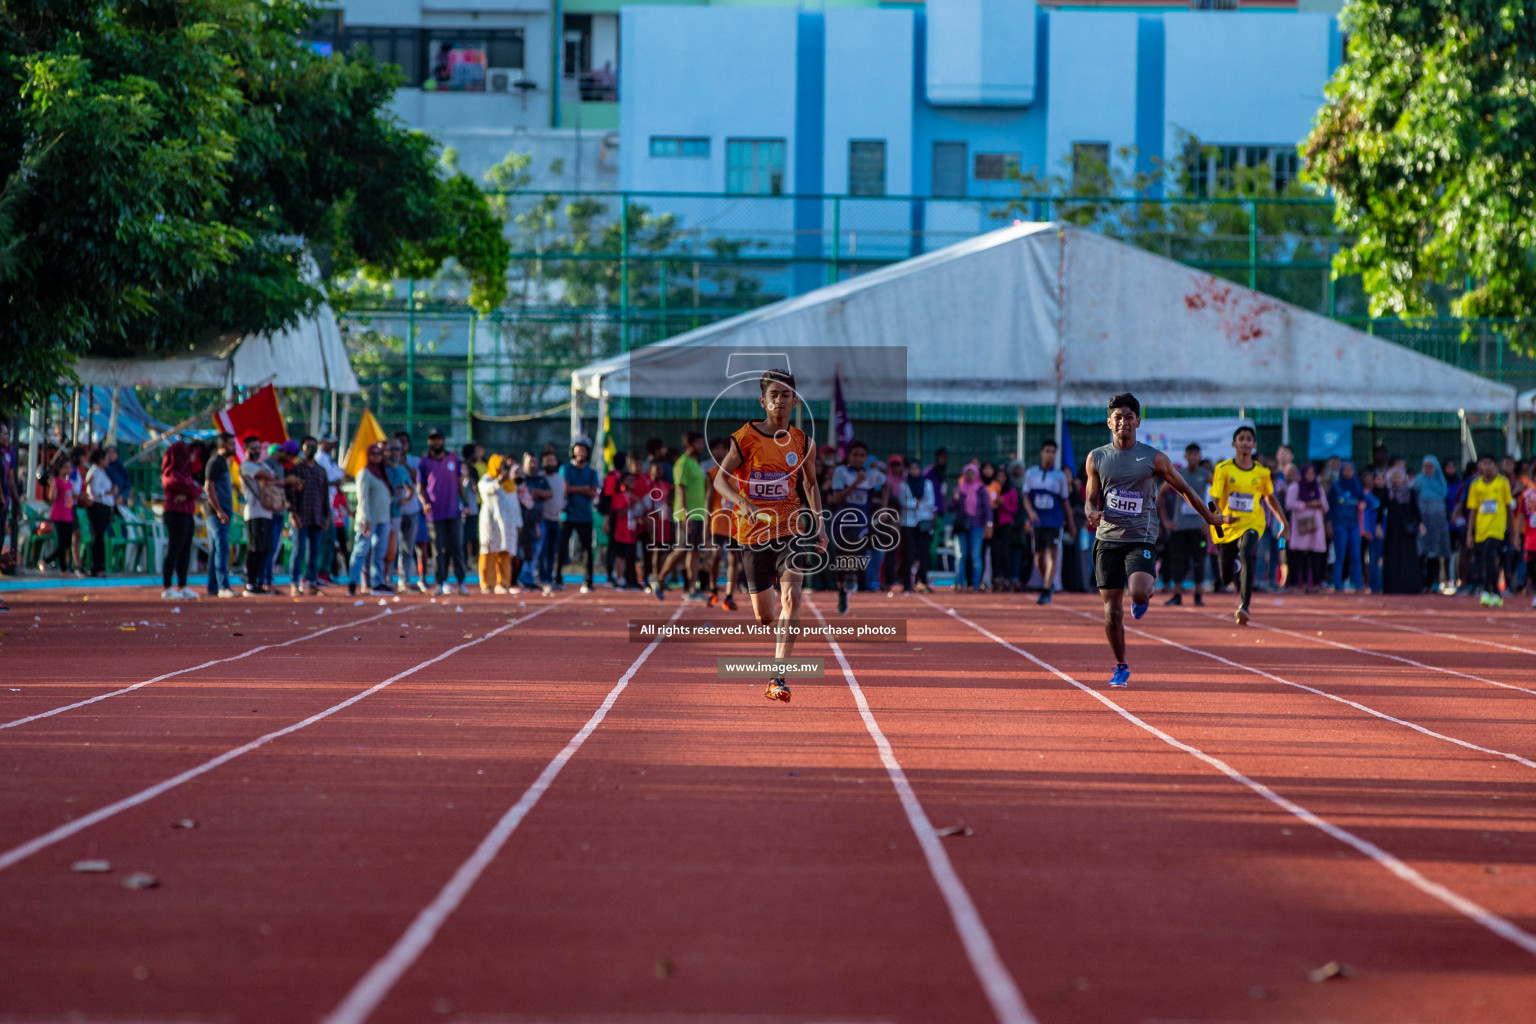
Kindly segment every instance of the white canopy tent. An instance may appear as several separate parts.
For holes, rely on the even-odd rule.
[[[848,346],[845,379],[858,382],[857,351],[860,347],[905,346],[907,354],[908,401],[1010,405],[1099,406],[1112,393],[1130,390],[1149,408],[1205,407],[1506,413],[1513,417],[1515,389],[1174,261],[1071,225],[1051,222],[1015,225],[587,366],[573,372],[573,430],[579,428],[581,399],[628,395],[636,370],[643,372],[646,397],[699,398],[719,392],[718,364],[698,358],[700,348],[792,350],[804,346]]]
[[[275,386],[320,389],[348,395],[361,391],[349,363],[336,317],[328,305],[322,305],[315,315],[280,333],[249,336],[205,353],[173,357],[121,360],[82,358],[75,367],[82,384],[112,387],[209,388],[257,387],[272,382]]]

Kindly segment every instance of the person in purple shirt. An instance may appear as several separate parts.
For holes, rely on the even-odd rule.
[[[447,578],[450,561],[459,594],[467,595],[462,529],[460,457],[445,448],[445,439],[442,430],[434,429],[429,433],[427,451],[420,461],[418,475],[424,515],[430,524],[432,541],[436,554],[436,584],[439,593],[445,595],[452,593]]]
[[[942,447],[935,451],[932,463],[927,471],[922,475],[932,482],[935,499],[935,513],[937,517],[942,517],[945,513],[945,502],[943,496],[946,488],[947,476],[947,449]]]

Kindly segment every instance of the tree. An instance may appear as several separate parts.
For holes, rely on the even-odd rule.
[[[472,301],[488,309],[502,300],[508,250],[496,220],[473,181],[439,170],[429,138],[404,128],[388,111],[399,74],[366,56],[322,56],[301,39],[317,10],[304,0],[153,0],[108,5],[77,0],[0,0],[0,180],[5,186],[0,232],[0,407],[46,396],[81,352],[120,356],[179,351],[293,324],[324,298],[316,276],[362,269],[377,276],[432,273],[453,255],[473,279]]]
[[[1361,273],[1374,315],[1428,316],[1444,309],[1464,317],[1536,317],[1536,6],[1516,0],[1353,0],[1341,15],[1349,39],[1347,59],[1335,74],[1305,147],[1307,180],[1331,190],[1337,201],[1337,225],[1356,240],[1335,258],[1338,274]],[[1525,351],[1536,351],[1536,331],[1526,328],[1513,339]]]

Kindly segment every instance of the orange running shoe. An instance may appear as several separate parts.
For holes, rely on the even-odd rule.
[[[771,679],[765,693],[765,698],[771,700],[780,700],[788,703],[791,699],[791,692],[784,679]]]
[[[737,610],[737,606],[733,596],[727,595],[722,602],[722,607],[727,610],[733,611]]]

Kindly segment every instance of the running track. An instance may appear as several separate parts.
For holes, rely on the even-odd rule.
[[[170,603],[118,590],[14,594],[0,635],[0,1022],[113,1024],[457,1021],[463,1024],[873,1024],[877,1022],[1518,1022],[1536,1019],[1536,620],[1515,603],[1498,613],[1446,598],[1260,598],[1249,630],[1224,620],[1231,598],[1213,597],[1207,610],[1155,608],[1131,637],[1132,689],[1111,692],[1095,599],[1068,596],[1049,609],[1004,596],[858,597],[854,614],[908,619],[908,644],[809,645],[797,653],[827,658],[827,678],[799,683],[789,707],[764,702],[760,685],[715,680],[716,646],[629,643],[629,617],[745,618],[633,596],[479,597],[355,604],[348,598]],[[1308,972],[1336,960],[1351,976],[1315,984]],[[129,891],[120,881],[136,870],[155,875],[159,887]],[[80,858],[109,859],[110,874],[72,873]]]

